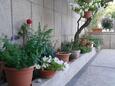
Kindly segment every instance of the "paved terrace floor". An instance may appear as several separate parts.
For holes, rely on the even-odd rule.
[[[66,86],[115,86],[115,50],[109,49],[103,49],[105,50],[101,50],[100,52],[94,59],[90,64],[87,65],[89,66],[84,69],[83,70],[81,74],[77,74]]]

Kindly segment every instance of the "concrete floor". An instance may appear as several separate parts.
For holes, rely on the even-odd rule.
[[[109,49],[106,49],[102,50],[90,64],[89,64],[87,68],[84,68],[86,69],[82,71],[82,74],[78,74],[65,86],[115,86],[115,50]]]

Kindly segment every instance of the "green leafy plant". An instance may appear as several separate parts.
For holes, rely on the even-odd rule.
[[[85,15],[83,15],[85,11],[90,11],[94,12],[99,9],[99,7],[102,5],[100,3],[103,1],[99,0],[91,0],[88,4],[86,1],[88,0],[73,0],[75,1],[73,2],[78,4],[78,6],[74,8],[73,6],[73,10],[78,13],[81,13],[79,14],[83,17]]]
[[[6,39],[5,38],[6,41],[4,43],[4,51],[2,53],[3,58],[6,66],[12,68],[16,68],[17,70],[29,67],[34,65],[36,60],[36,58],[29,57],[26,52],[24,48],[20,47],[20,45],[16,44],[12,44],[12,42],[10,40]]]
[[[49,56],[48,57],[44,56],[41,60],[41,64],[37,64],[36,67],[38,69],[45,70],[58,71],[64,69],[65,65],[64,62],[59,60],[58,58]]]
[[[86,53],[91,51],[91,47],[87,47],[87,46],[80,45],[81,54],[82,53]]]
[[[92,19],[98,11],[99,9],[103,7],[104,8],[106,8],[108,6],[108,2],[112,1],[114,0],[93,0],[89,1],[89,3],[86,2],[86,0],[74,0],[74,3],[70,5],[72,5],[72,10],[80,15],[79,19],[77,21],[77,30],[74,36],[74,42],[78,42],[77,43],[79,42],[79,38],[80,34],[84,29],[86,27],[89,25]],[[85,18],[85,22],[81,25],[80,24],[82,18]],[[87,14],[87,18],[86,16]]]
[[[110,29],[108,30],[112,29],[113,25],[113,23],[112,19],[108,18],[103,18],[101,23],[103,28],[106,29]]]
[[[26,47],[25,45],[25,49],[29,57],[34,57],[32,58],[36,57],[37,57],[37,58],[36,62],[39,63],[41,62],[41,58],[44,56],[49,56],[49,55],[53,56],[53,48],[51,44],[51,41],[50,41],[52,29],[47,29],[47,27],[45,26],[42,28],[39,22],[38,32],[37,30],[32,36],[31,36],[27,42]]]
[[[92,36],[88,36],[90,35],[86,36],[87,39],[93,42],[94,42],[94,47],[98,48],[101,44],[102,46],[103,41],[102,43],[102,39]]]
[[[42,28],[41,29],[41,25],[39,23],[39,27],[38,31],[35,31],[37,32],[31,34],[28,38],[28,40],[26,40],[26,44],[23,45],[25,46],[21,46],[17,44],[12,43],[12,40],[6,39],[4,44],[4,48],[5,50],[3,52],[4,61],[5,61],[7,67],[11,67],[13,68],[20,69],[32,66],[33,65],[36,63],[41,62],[40,59],[41,61],[40,57],[41,59],[42,55],[48,53],[46,54],[50,54],[51,52],[51,41],[50,41],[52,29],[48,29],[48,31],[46,27]]]
[[[72,50],[80,50],[80,45],[81,44],[77,43],[72,42]]]
[[[72,50],[72,43],[70,42],[63,42],[61,45],[61,52],[68,53]]]

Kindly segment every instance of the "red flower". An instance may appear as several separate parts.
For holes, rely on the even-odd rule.
[[[32,20],[31,19],[27,19],[26,22],[29,26],[30,25],[32,24]]]

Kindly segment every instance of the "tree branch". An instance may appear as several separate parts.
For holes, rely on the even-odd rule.
[[[77,31],[79,28],[79,23],[82,17],[80,16],[77,22]]]
[[[74,41],[78,42],[79,40],[79,35],[83,29],[89,25],[92,19],[93,18],[88,18],[83,25],[79,28],[75,34],[74,39]]]
[[[92,19],[93,18],[88,18],[84,24],[79,28],[78,33],[81,33],[82,30],[89,25]]]

